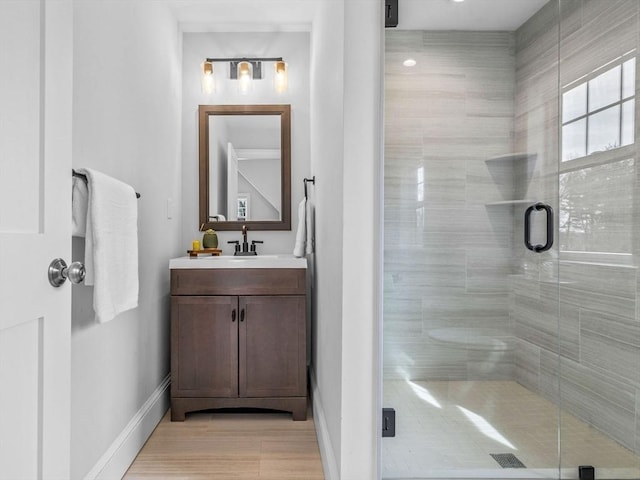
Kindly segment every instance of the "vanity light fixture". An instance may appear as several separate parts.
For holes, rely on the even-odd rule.
[[[275,71],[275,88],[278,93],[281,93],[287,90],[287,64],[282,60],[280,61],[276,61],[274,65]]]
[[[202,92],[208,95],[212,94],[215,90],[214,72],[213,67],[213,63],[206,61],[202,63]]]
[[[229,63],[229,78],[232,80],[239,80],[239,90],[243,93],[249,92],[253,80],[259,80],[263,78],[262,62],[274,62],[275,72],[274,71],[275,87],[278,92],[284,92],[287,88],[287,66],[282,57],[275,57],[253,58],[239,57],[241,58],[206,58],[203,64],[203,90],[204,92],[205,78],[208,74],[206,70],[207,65],[211,65],[210,74],[213,79],[213,63],[220,62]],[[214,80],[211,80],[212,85]]]
[[[237,66],[237,78],[239,82],[238,86],[240,93],[246,94],[250,89],[252,85],[253,74],[252,73],[252,66],[249,62],[245,61],[240,61]]]

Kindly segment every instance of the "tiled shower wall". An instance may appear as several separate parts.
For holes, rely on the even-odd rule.
[[[637,269],[638,249],[638,175],[636,167],[636,149],[632,147],[616,168],[622,170],[617,178],[607,169],[592,172],[589,184],[579,186],[581,194],[604,199],[625,222],[608,221],[605,242],[607,246],[632,244],[622,265],[592,256],[603,244],[586,241],[588,253],[568,255],[555,249],[548,255],[525,254],[519,261],[521,274],[513,277],[511,311],[517,340],[515,378],[520,383],[554,400],[558,399],[558,370],[562,406],[635,452],[640,454],[640,318],[638,313],[639,287]],[[527,196],[557,205],[557,171],[558,119],[557,82],[564,86],[638,46],[640,1],[634,0],[561,0],[562,20],[558,31],[558,3],[551,2],[517,31],[516,39],[516,114],[515,149],[538,152],[536,171]],[[558,32],[560,32],[560,67],[558,72]],[[630,190],[636,198],[630,203],[627,196]],[[565,241],[561,232],[556,246]],[[559,255],[559,267],[554,266]]]
[[[638,46],[638,0],[562,0],[562,23],[558,29],[558,3],[553,0],[514,34],[503,32],[427,32],[386,30],[385,119],[385,216],[384,377],[433,380],[512,379],[555,401],[561,381],[561,405],[632,450],[640,453],[640,315],[638,307],[639,280],[637,273],[639,200],[636,192],[630,224],[611,233],[631,235],[632,255],[626,265],[616,265],[584,256],[567,259],[557,247],[541,255],[527,252],[522,245],[522,205],[502,203],[518,192],[517,197],[558,205],[558,82],[565,84]],[[604,175],[584,190],[614,198],[630,187],[612,184]],[[529,153],[524,168],[509,170],[505,163],[484,160],[511,152]],[[638,191],[635,151],[628,167],[633,193]],[[414,68],[402,67],[402,61],[411,57],[418,62]],[[562,62],[558,65],[558,35]]]
[[[502,172],[490,171],[485,159],[512,152],[515,73],[514,34],[504,32],[431,32],[386,30],[385,119],[385,221],[384,378],[433,379],[512,378],[513,360],[509,345],[509,294],[508,275],[511,271],[512,217],[510,206],[487,208],[486,203],[504,200],[505,185],[513,181]],[[467,348],[484,333],[500,345],[498,350],[484,346]],[[417,66],[407,68],[401,63],[408,58],[416,59]]]

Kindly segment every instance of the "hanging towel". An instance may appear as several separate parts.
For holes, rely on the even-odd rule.
[[[306,222],[306,209],[307,199],[303,198],[299,204],[298,209],[298,224],[296,234],[296,239],[294,248],[293,255],[299,258],[305,256],[306,246],[306,229],[307,231]]]
[[[87,183],[84,179],[76,177],[72,177],[72,236],[81,237],[85,237],[87,216],[88,200],[88,192]]]
[[[120,313],[138,306],[138,250],[137,227],[137,202],[135,190],[131,186],[95,170],[82,168],[75,171],[86,175],[88,182],[88,201],[85,242],[85,266],[86,272],[85,285],[94,286],[93,305],[97,320],[101,323],[109,321]]]
[[[314,253],[314,244],[315,240],[314,231],[314,214],[315,214],[313,205],[308,199],[306,202],[305,227],[306,231],[305,240],[305,251],[307,255]]]

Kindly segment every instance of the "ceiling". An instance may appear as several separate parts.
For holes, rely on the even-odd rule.
[[[319,4],[330,0],[166,0],[180,24],[182,31],[191,32],[282,32],[309,31]]]
[[[336,0],[163,0],[171,6],[184,31],[309,31],[318,5],[333,1],[338,5]],[[514,31],[543,6],[549,0],[467,0],[457,3],[452,0],[399,0],[399,20],[398,29],[409,30],[493,30]]]
[[[543,6],[549,0],[466,0],[462,2],[455,2],[451,0],[399,0],[399,19],[397,28],[405,30],[486,30],[514,31]]]

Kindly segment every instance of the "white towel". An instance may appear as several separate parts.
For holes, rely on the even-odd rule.
[[[314,253],[314,243],[315,239],[314,232],[314,211],[313,204],[307,200],[306,203],[305,228],[306,229],[305,242],[306,245],[305,249],[306,255]]]
[[[138,250],[137,227],[137,200],[135,191],[131,186],[95,170],[89,169],[76,169],[88,178],[88,202],[85,244],[85,266],[86,272],[85,285],[94,286],[93,305],[97,320],[101,323],[109,321],[120,313],[138,306]]]
[[[306,246],[306,229],[307,231],[306,222],[306,212],[306,207],[307,201],[304,197],[299,204],[298,209],[298,224],[296,234],[296,239],[294,248],[293,255],[299,258],[305,256]]]
[[[88,200],[88,190],[86,181],[82,178],[74,177],[72,179],[72,236],[81,237],[85,237],[87,216]]]

